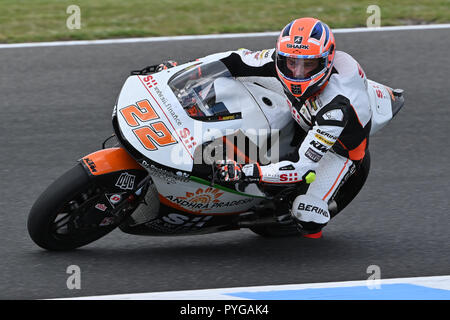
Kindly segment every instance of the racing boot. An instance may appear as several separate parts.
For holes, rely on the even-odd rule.
[[[322,228],[327,224],[330,219],[330,214],[328,210],[328,204],[324,201],[314,196],[305,194],[296,197],[292,205],[291,214],[301,234],[307,238],[320,238],[322,235]]]

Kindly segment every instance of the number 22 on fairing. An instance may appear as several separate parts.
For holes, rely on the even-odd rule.
[[[156,150],[158,149],[155,143],[161,147],[177,143],[177,142],[165,124],[161,121],[157,121],[132,130],[142,145],[148,150]],[[137,105],[130,105],[120,110],[120,112],[129,126],[134,127],[140,126],[138,120],[145,122],[161,119],[151,105],[148,100],[137,101]]]

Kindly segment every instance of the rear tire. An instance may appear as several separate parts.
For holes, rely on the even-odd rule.
[[[29,214],[27,225],[29,234],[33,241],[39,246],[48,250],[71,250],[88,244],[102,237],[117,227],[118,223],[110,225],[93,227],[91,226],[77,229],[77,224],[87,217],[89,208],[90,210],[102,195],[101,190],[90,180],[86,171],[79,163],[60,177],[55,181],[41,194],[32,207]],[[75,209],[71,209],[75,204],[79,206]],[[58,219],[59,214],[64,217]]]
[[[266,225],[250,227],[249,229],[255,233],[261,236],[269,238],[289,237],[294,236],[300,236],[301,234],[297,228],[297,226],[293,223],[294,224],[280,225]]]

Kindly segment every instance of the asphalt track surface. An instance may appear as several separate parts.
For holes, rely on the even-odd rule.
[[[0,176],[0,299],[34,299],[213,288],[359,280],[368,279],[367,268],[371,265],[380,266],[382,278],[450,275],[449,164],[449,118],[450,95],[448,89],[450,34],[449,29],[340,34],[336,35],[338,49],[348,52],[360,62],[369,78],[387,85],[405,89],[406,104],[394,120],[371,139],[372,168],[367,183],[357,198],[324,229],[324,238],[317,240],[297,238],[264,239],[246,229],[209,235],[182,237],[143,237],[128,235],[116,230],[96,242],[75,251],[58,253],[44,251],[31,242],[26,229],[27,215],[35,199],[51,182],[76,163],[77,159],[100,148],[102,140],[112,132],[110,120],[113,103],[130,70],[157,63],[169,57],[182,62],[211,53],[244,47],[258,49],[274,47],[274,38],[204,40],[155,43],[94,45],[88,46],[0,49],[0,102],[1,118],[0,133],[1,159]],[[66,285],[68,265],[78,265],[81,270],[81,290],[69,290]]]

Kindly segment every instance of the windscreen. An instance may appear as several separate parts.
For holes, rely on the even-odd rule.
[[[193,65],[177,73],[169,80],[168,84],[175,94],[180,103],[188,115],[192,118],[204,121],[229,120],[236,118],[236,110],[230,110],[232,106],[228,106],[221,100],[216,87],[220,81],[216,80],[223,78],[231,78],[230,72],[222,62],[215,61],[210,63]]]

